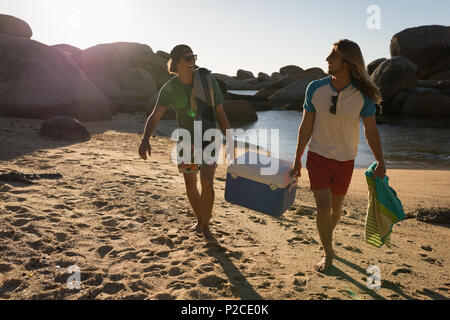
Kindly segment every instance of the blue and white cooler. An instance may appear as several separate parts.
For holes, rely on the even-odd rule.
[[[248,152],[239,157],[228,167],[227,172],[225,195],[225,200],[231,203],[273,216],[277,217],[282,215],[294,202],[296,193],[298,179],[291,177],[292,163],[288,161],[274,158],[252,152]]]

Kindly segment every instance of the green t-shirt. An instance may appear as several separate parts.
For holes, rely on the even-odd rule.
[[[193,84],[183,84],[178,77],[174,77],[165,83],[163,87],[160,90],[157,104],[166,107],[172,107],[177,114],[177,118],[178,126],[181,128],[187,129],[193,137],[194,129],[194,115],[191,109],[191,93],[193,88]],[[211,77],[213,85],[214,99],[215,106],[223,104],[224,99],[219,85],[214,77]]]

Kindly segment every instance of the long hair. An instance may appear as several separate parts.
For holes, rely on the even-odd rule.
[[[381,94],[379,89],[374,83],[366,70],[364,59],[360,47],[356,43],[352,41],[347,39],[343,39],[335,43],[334,45],[337,51],[342,55],[344,60],[348,63],[350,74],[351,72],[352,79],[358,89],[362,91],[364,95],[375,102],[376,104],[380,104],[382,100]]]

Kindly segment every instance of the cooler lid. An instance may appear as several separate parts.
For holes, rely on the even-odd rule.
[[[231,176],[235,178],[238,176],[261,183],[279,188],[286,188],[287,186],[296,182],[295,178],[290,177],[290,173],[292,169],[292,163],[288,161],[267,156],[253,152],[247,152],[234,160],[234,162],[228,167],[227,171]]]

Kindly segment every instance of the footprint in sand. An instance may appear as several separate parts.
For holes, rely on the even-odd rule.
[[[166,269],[166,265],[160,264],[153,264],[155,265],[151,265],[151,266],[144,269],[143,272],[147,273],[148,272],[152,272],[164,270]]]
[[[197,285],[196,283],[184,281],[177,280],[171,282],[167,285],[167,289],[179,290],[184,288],[185,289],[190,289],[196,287]]]
[[[58,242],[65,242],[67,239],[67,234],[63,233],[57,233],[56,232],[55,237]]]
[[[363,253],[360,249],[354,246],[349,245],[345,245],[344,247],[343,245],[343,248],[349,251],[361,254]]]
[[[29,209],[25,207],[21,206],[14,206],[8,205],[4,208],[8,211],[9,211],[17,213],[24,213],[29,212]]]
[[[14,220],[10,223],[13,227],[14,226],[20,227],[25,225],[31,222],[33,220],[27,219],[16,219]]]
[[[174,248],[174,244],[172,240],[168,237],[163,235],[158,237],[157,237],[150,240],[151,243],[162,245],[165,245],[172,249]]]
[[[177,297],[169,293],[158,293],[160,294],[156,294],[153,298],[155,300],[175,300],[176,298]]]
[[[125,288],[125,285],[121,283],[113,282],[109,282],[104,284],[101,290],[103,292],[112,295],[112,294],[116,294],[122,290],[126,289]]]
[[[227,280],[223,278],[216,275],[208,275],[199,279],[199,283],[203,286],[205,287],[216,288],[220,288],[224,285],[223,284],[227,282]]]
[[[131,282],[129,285],[130,289],[134,292],[143,291],[141,292],[146,292],[149,290],[153,290],[154,288],[151,284],[145,283],[145,282],[141,280],[136,280],[138,281]]]
[[[432,264],[443,267],[443,262],[431,257],[427,257],[423,258],[424,261],[429,263]]]
[[[120,224],[120,220],[123,220],[121,219],[113,218],[109,216],[102,218],[106,221],[102,221],[101,224],[107,227],[111,227],[114,228]]]
[[[256,217],[257,216],[249,216],[249,219],[255,223],[256,223],[260,224],[265,225],[267,224],[265,219]]]
[[[413,272],[409,269],[403,268],[399,268],[395,270],[392,273],[392,275],[397,276],[399,274],[410,274]]]
[[[106,246],[102,246],[98,248],[96,252],[97,252],[97,253],[101,258],[105,258],[103,257],[110,252],[113,248],[112,246],[104,245]]]
[[[169,276],[173,277],[178,276],[184,273],[185,271],[185,270],[179,267],[172,267],[168,272]]]

